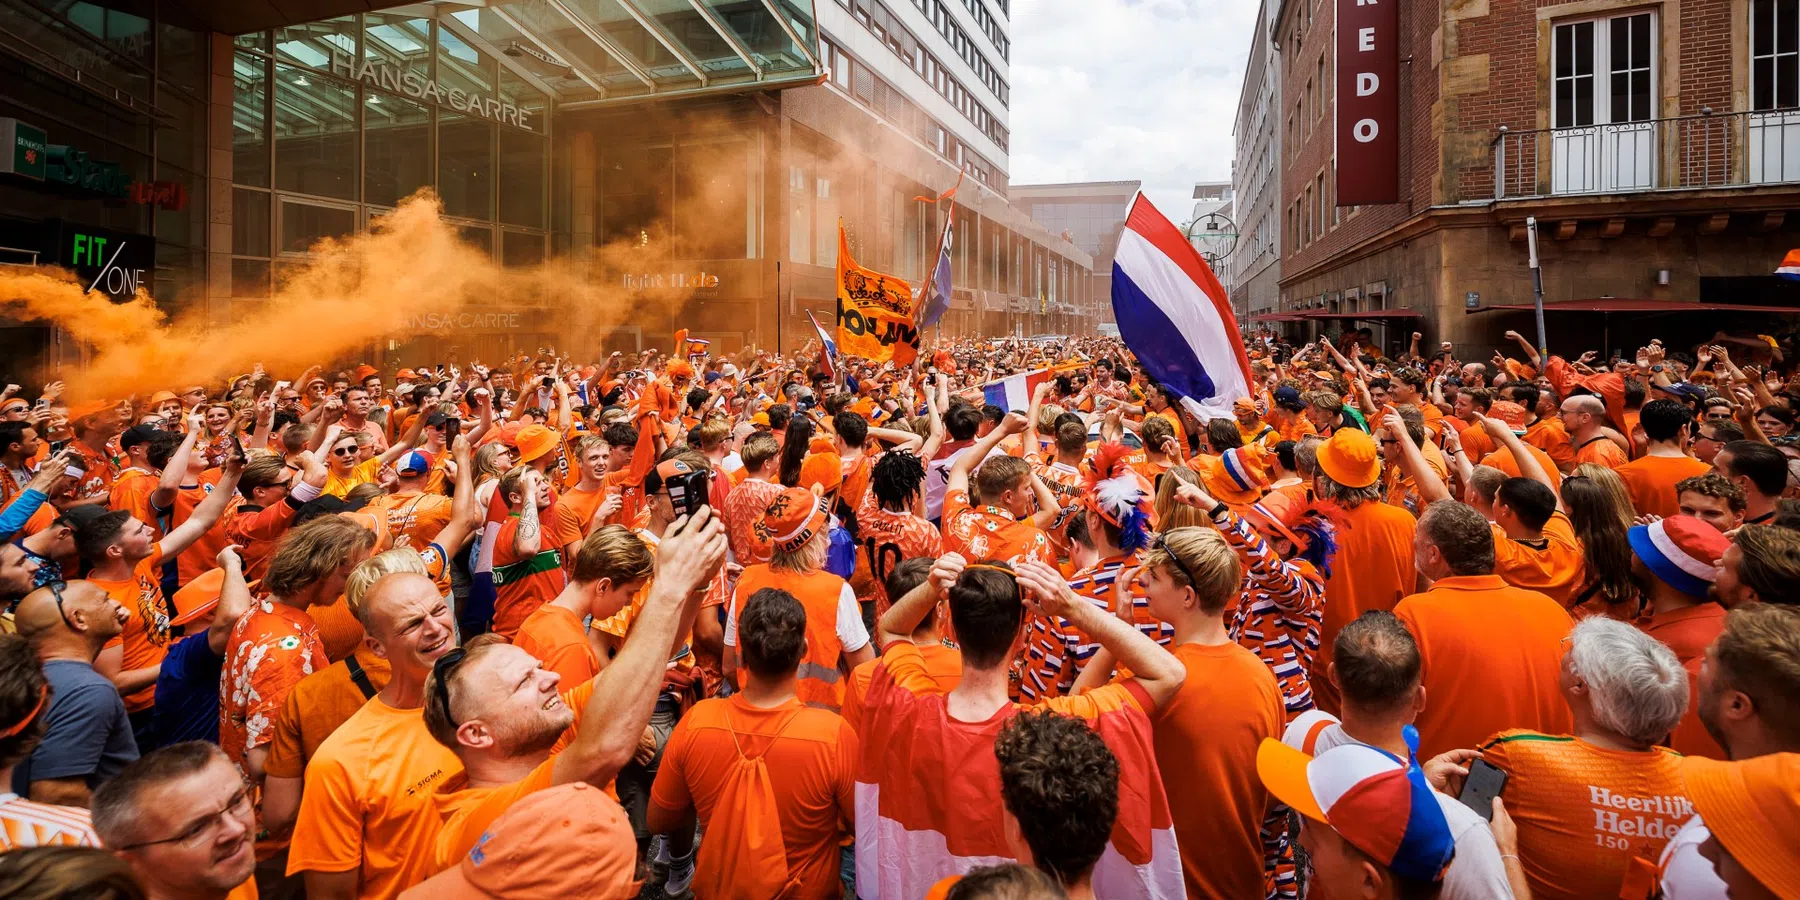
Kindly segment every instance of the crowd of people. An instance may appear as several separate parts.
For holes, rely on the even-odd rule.
[[[1722,334],[1681,349],[1653,342],[1629,358],[1546,356],[1514,332],[1488,360],[1464,362],[1456,346],[1383,348],[1356,331],[1300,346],[1264,332],[1246,341],[1252,394],[1215,409],[1165,389],[1116,339],[945,340],[905,367],[822,352],[709,354],[701,342],[580,363],[545,349],[496,363],[249,373],[222,384],[147,385],[133,398],[87,398],[75,382],[0,396],[0,896],[23,898],[819,898],[1614,898],[1800,898],[1800,366],[1780,339]]]

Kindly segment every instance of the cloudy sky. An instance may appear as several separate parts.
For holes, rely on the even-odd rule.
[[[1191,211],[1194,182],[1229,179],[1233,148],[1232,127],[1257,6],[1256,0],[1012,0],[1011,29],[1010,180],[1016,184],[1073,181],[1140,180],[1153,203],[1179,225]]]

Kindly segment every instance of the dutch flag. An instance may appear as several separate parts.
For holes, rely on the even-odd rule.
[[[1122,338],[1150,377],[1180,395],[1185,406],[1202,420],[1230,416],[1233,400],[1250,395],[1249,363],[1227,295],[1210,268],[1174,225],[1141,194],[1133,202],[1115,257],[1112,284],[1112,306]]]
[[[1800,249],[1794,249],[1787,252],[1781,264],[1774,272],[1777,276],[1790,281],[1800,281]]]
[[[1051,369],[1043,369],[1034,372],[1018,374],[983,385],[984,402],[1008,411],[1024,413],[1029,409],[1031,398],[1039,384],[1055,376]]]
[[[822,370],[828,379],[836,380],[838,365],[838,352],[835,341],[831,335],[820,325],[812,313],[808,310],[808,317],[815,329],[821,342],[821,362]]]

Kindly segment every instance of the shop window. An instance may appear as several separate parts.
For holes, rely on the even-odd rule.
[[[232,227],[233,231],[232,254],[265,257],[270,255],[271,230],[270,209],[270,195],[265,192],[241,189],[234,189]]]
[[[268,260],[254,259],[232,259],[231,264],[231,296],[245,298],[268,297],[270,285],[270,264]]]
[[[601,231],[603,243],[658,244],[666,234],[672,155],[672,148],[622,144],[608,147],[602,168]]]
[[[545,235],[502,230],[501,252],[502,264],[507,267],[529,267],[541,264],[545,257]]]
[[[295,67],[277,64],[275,68],[274,101],[275,185],[283,190],[347,200],[356,200],[356,174],[359,170],[357,120],[357,92],[353,85]]]
[[[284,198],[281,202],[281,249],[284,254],[306,254],[314,244],[326,238],[342,238],[355,232],[357,216],[354,208],[308,204]]]
[[[266,187],[269,183],[269,143],[267,61],[253,54],[240,52],[234,55],[233,64],[234,95],[233,110],[233,182]]]
[[[391,207],[420,188],[431,184],[431,114],[429,108],[397,95],[367,90],[364,103],[366,167],[364,173],[364,197],[370,203]]]
[[[456,228],[458,240],[477,248],[491,261],[494,248],[493,226],[485,225],[463,225]]]
[[[440,110],[438,135],[439,153],[439,190],[447,215],[479,219],[492,218],[494,203],[494,126],[487,121]]]
[[[502,127],[499,132],[500,171],[499,176],[499,219],[502,223],[538,228],[545,226],[545,178],[546,174],[545,141],[541,136]]]

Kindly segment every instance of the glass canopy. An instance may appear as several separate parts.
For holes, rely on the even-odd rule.
[[[408,17],[428,16],[439,20],[442,49],[454,60],[462,49],[474,60],[484,53],[499,58],[507,80],[523,81],[553,98],[556,104],[589,106],[645,97],[750,89],[812,79],[821,74],[812,0],[494,0],[484,3],[438,1],[387,10],[393,25],[366,28],[364,52],[392,65],[426,58],[430,51],[418,29],[405,27]]]

